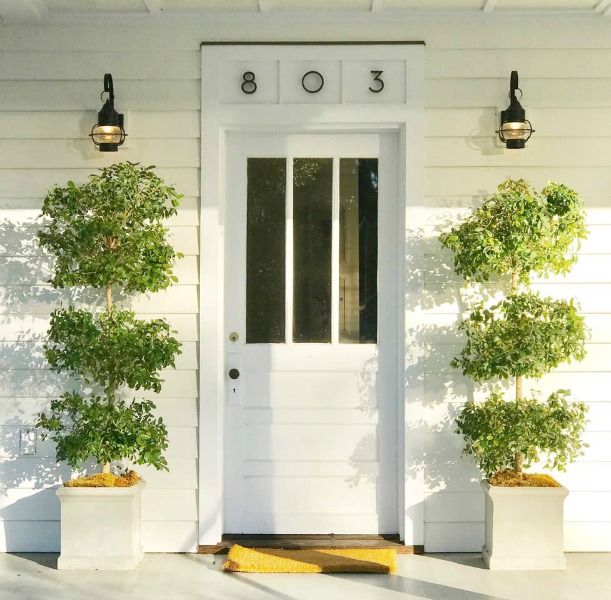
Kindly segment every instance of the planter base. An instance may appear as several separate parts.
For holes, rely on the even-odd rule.
[[[486,495],[486,525],[485,544],[482,549],[483,559],[490,570],[566,570],[566,561],[563,546],[563,503],[569,491],[563,487],[548,488],[542,487],[506,487],[492,486],[486,480],[480,483]]]
[[[539,556],[535,557],[531,556],[507,557],[508,556],[492,556],[485,545],[482,548],[482,557],[487,567],[491,570],[562,570],[566,569],[566,559],[564,554],[549,557]]]
[[[143,559],[144,553],[140,552],[133,555],[121,557],[119,556],[114,557],[72,556],[65,556],[61,555],[58,559],[57,566],[58,570],[132,570],[136,568]]]
[[[146,484],[142,481],[136,485],[126,488],[72,488],[60,487],[57,492],[61,505],[61,554],[58,560],[58,569],[66,570],[70,569],[129,570],[136,568],[143,558],[143,551],[141,543],[141,494]]]

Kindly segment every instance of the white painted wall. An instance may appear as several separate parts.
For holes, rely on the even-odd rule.
[[[176,327],[186,348],[175,372],[169,372],[158,405],[170,428],[169,474],[143,473],[149,483],[144,498],[144,543],[147,551],[191,551],[196,546],[197,442],[197,261],[199,173],[200,44],[201,40],[326,40],[405,39],[426,40],[426,128],[424,209],[427,221],[420,240],[426,251],[426,292],[418,306],[428,323],[423,432],[425,456],[425,546],[428,551],[479,550],[483,540],[483,497],[476,482],[478,472],[459,455],[460,440],[443,421],[471,388],[446,365],[460,342],[445,330],[462,310],[460,283],[442,268],[446,260],[434,240],[439,223],[475,203],[507,176],[523,177],[542,187],[550,178],[576,187],[588,206],[591,236],[583,246],[580,261],[568,279],[540,282],[537,287],[557,297],[577,296],[593,332],[586,361],[562,368],[540,382],[541,389],[570,386],[577,397],[591,404],[587,455],[561,479],[572,490],[566,505],[566,550],[611,550],[611,371],[607,353],[611,347],[611,278],[608,267],[611,249],[611,24],[605,19],[567,17],[543,20],[497,19],[394,22],[362,17],[349,24],[333,18],[296,20],[273,15],[210,16],[203,23],[92,26],[0,27],[0,419],[0,550],[57,550],[59,534],[58,505],[52,492],[44,489],[66,470],[55,468],[50,444],[40,444],[35,458],[17,458],[16,433],[62,385],[46,370],[35,343],[46,330],[48,313],[60,296],[44,286],[46,276],[26,240],[47,188],[70,178],[80,181],[97,168],[119,159],[157,165],[161,174],[187,196],[177,216],[170,224],[177,246],[187,256],[178,269],[181,282],[170,291],[136,302],[141,314],[165,314]],[[116,156],[96,155],[87,136],[100,104],[103,73],[113,73],[117,109],[127,113],[128,143]],[[524,151],[507,152],[494,141],[495,109],[506,107],[509,72],[518,69],[525,107],[536,132]]]

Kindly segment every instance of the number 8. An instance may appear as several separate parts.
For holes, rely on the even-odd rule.
[[[257,89],[257,85],[255,82],[255,76],[254,72],[250,71],[243,72],[243,82],[241,86],[242,91],[246,94],[251,94],[255,93]]]

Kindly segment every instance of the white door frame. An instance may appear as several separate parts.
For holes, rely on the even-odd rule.
[[[225,161],[227,132],[348,132],[362,133],[395,131],[399,137],[399,158],[397,219],[406,226],[399,228],[398,250],[399,280],[399,330],[406,333],[399,338],[398,424],[399,476],[398,504],[399,532],[406,545],[422,545],[424,534],[423,438],[420,426],[422,409],[423,382],[421,317],[415,307],[423,292],[423,249],[405,242],[423,226],[424,74],[423,45],[374,44],[370,45],[239,45],[202,44],[202,147],[200,242],[199,373],[199,545],[215,545],[223,535],[223,410],[225,399],[224,276]],[[388,66],[390,76],[403,77],[400,102],[394,97],[391,104],[377,94],[365,103],[358,96],[362,86],[357,74]],[[319,70],[327,75],[328,89],[337,96],[321,102],[291,88],[295,72]],[[263,73],[259,97],[241,94],[236,75],[248,70]]]

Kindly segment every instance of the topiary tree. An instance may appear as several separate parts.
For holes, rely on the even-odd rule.
[[[123,459],[168,470],[163,452],[167,447],[167,431],[162,419],[154,416],[155,403],[143,399],[127,401],[125,395],[130,390],[161,390],[160,369],[175,366],[175,356],[180,353],[180,344],[173,336],[169,324],[163,319],[139,320],[132,311],[119,308],[113,303],[113,293],[133,293],[154,292],[168,287],[176,279],[172,271],[175,260],[181,257],[167,241],[167,231],[162,221],[176,214],[181,196],[154,173],[153,168],[131,163],[121,163],[102,169],[100,175],[92,175],[87,183],[53,188],[45,198],[41,215],[45,224],[38,232],[39,245],[55,257],[54,275],[50,281],[54,288],[89,287],[101,290],[105,303],[105,312],[95,312],[70,306],[57,308],[52,314],[45,352],[51,369],[57,373],[65,372],[87,384],[87,391],[71,391],[52,401],[48,411],[40,413],[37,424],[56,443],[58,460],[64,460],[74,468],[93,456],[101,466],[103,473],[110,473],[111,463]]]
[[[579,454],[583,445],[579,439],[585,427],[586,405],[568,402],[569,390],[557,390],[543,403],[534,394],[529,399],[523,396],[523,377],[539,378],[561,363],[584,359],[587,328],[574,302],[541,297],[529,289],[532,275],[566,274],[575,262],[580,241],[587,235],[583,205],[577,194],[564,185],[550,184],[538,193],[526,181],[508,179],[498,187],[498,191],[461,223],[439,237],[441,243],[453,252],[455,271],[469,282],[483,283],[494,277],[508,277],[511,292],[501,301],[487,308],[483,303],[474,305],[469,316],[459,324],[467,339],[464,349],[450,364],[475,381],[512,378],[515,382],[515,400],[506,402],[502,394],[495,392],[483,403],[468,402],[457,419],[458,431],[466,442],[465,452],[473,456],[487,477],[510,467],[520,474],[543,452],[548,453],[548,466],[562,469]]]

